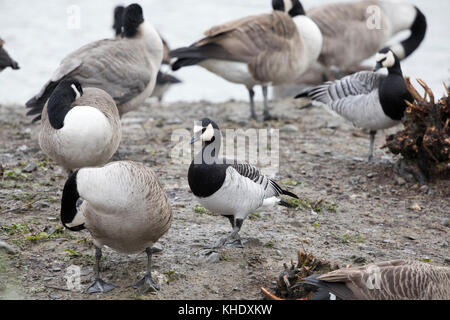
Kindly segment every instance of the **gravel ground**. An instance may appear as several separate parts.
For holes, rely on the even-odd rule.
[[[105,248],[102,262],[104,279],[120,286],[109,293],[91,295],[67,288],[65,278],[68,266],[81,267],[81,288],[86,288],[93,279],[94,250],[88,231],[75,233],[62,229],[59,219],[59,202],[66,174],[41,152],[37,140],[39,125],[29,123],[22,105],[0,105],[0,280],[0,298],[45,299],[262,299],[260,287],[271,288],[283,268],[283,263],[296,258],[296,250],[301,249],[336,263],[356,265],[375,261],[404,258],[426,261],[438,265],[449,265],[450,180],[447,173],[444,179],[421,186],[398,177],[392,168],[396,158],[380,146],[384,144],[386,134],[395,132],[399,127],[377,134],[375,163],[365,161],[369,142],[367,134],[320,108],[300,110],[301,101],[284,100],[272,103],[274,112],[281,120],[263,124],[247,120],[249,110],[245,100],[216,104],[204,101],[193,103],[150,104],[123,117],[123,139],[114,160],[132,160],[142,162],[156,171],[168,195],[173,208],[174,218],[171,229],[158,243],[163,251],[154,255],[154,276],[160,281],[161,289],[158,293],[137,294],[130,286],[143,276],[146,266],[145,254],[125,256]],[[207,115],[223,128],[280,128],[280,166],[276,178],[281,185],[300,196],[299,208],[265,207],[250,215],[240,231],[246,248],[224,248],[211,252],[203,248],[230,231],[228,220],[211,214],[199,207],[189,189],[187,181],[187,166],[174,163],[170,158],[170,150],[175,146],[170,137],[174,129],[192,130],[193,122]]]

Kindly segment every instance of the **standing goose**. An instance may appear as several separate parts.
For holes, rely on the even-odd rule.
[[[52,93],[42,113],[41,131],[39,137],[39,143],[42,150],[52,159],[69,171],[79,168],[103,165],[111,158],[118,148],[121,138],[121,127],[119,115],[115,102],[105,91],[97,88],[83,88],[76,79],[66,78],[60,82]]]
[[[403,260],[389,261],[371,264],[362,267],[346,268],[341,269],[322,275],[314,275],[307,278],[303,279],[304,282],[319,288],[312,298],[314,300],[329,300],[331,294],[340,299],[347,300],[450,300],[450,268],[434,266],[427,263]]]
[[[169,89],[172,85],[176,84],[181,83],[181,80],[167,73],[165,73],[160,69],[158,72],[155,86],[153,91],[151,97],[157,97],[158,101],[162,101],[163,96]],[[114,17],[113,28],[115,32],[115,38],[122,38],[123,28],[123,16],[125,7],[121,6],[116,6],[114,10]],[[170,63],[170,56],[169,54],[170,50],[167,42],[160,36],[163,46],[163,55],[162,64],[169,65]]]
[[[388,75],[384,75],[369,71],[363,71],[344,77],[340,80],[329,82],[319,86],[307,89],[302,93],[296,96],[296,98],[305,97],[309,97],[315,102],[319,102],[327,105],[330,109],[351,122],[358,127],[370,130],[370,144],[369,161],[373,160],[373,151],[375,135],[377,130],[389,128],[398,124],[402,118],[405,110],[407,106],[405,100],[412,102],[413,100],[407,89],[403,76],[399,60],[395,53],[390,49],[384,48],[376,56],[376,65],[374,71],[386,66],[388,70]]]
[[[191,190],[201,205],[214,213],[219,214],[228,218],[233,229],[230,235],[219,240],[214,247],[220,247],[230,240],[235,240],[234,243],[243,246],[238,234],[248,214],[263,205],[264,200],[285,195],[298,198],[295,194],[282,189],[277,183],[264,175],[256,168],[249,164],[228,159],[217,158],[221,143],[221,136],[218,125],[208,118],[203,118],[199,126],[194,126],[194,134],[191,143],[201,140],[204,145],[201,151],[194,158],[189,168],[188,175],[188,182]],[[286,205],[285,201],[279,203]]]
[[[308,10],[307,14],[319,27],[323,36],[323,43],[322,50],[318,59],[321,64],[328,68],[332,67],[336,68],[341,72],[358,65],[386,46],[387,42],[398,33],[405,30],[410,30],[411,34],[407,39],[389,47],[401,61],[415,51],[424,39],[427,26],[426,18],[420,10],[411,3],[376,0],[368,0],[366,1],[333,3]]]
[[[95,282],[87,289],[87,293],[108,292],[116,287],[107,283],[100,278],[100,261],[104,245],[122,253],[131,254],[146,251],[148,258],[148,266],[146,276],[133,287],[142,292],[159,288],[152,278],[151,271],[152,246],[157,241],[169,230],[172,219],[172,211],[166,195],[153,170],[138,163],[127,161],[111,162],[100,168],[82,168],[71,175],[64,186],[61,204],[61,220],[64,226],[72,231],[78,231],[86,229],[90,232],[96,249]],[[79,200],[83,200],[81,204]]]
[[[31,109],[26,115],[38,115],[34,120],[39,120],[44,105],[59,82],[68,77],[74,78],[80,82],[83,87],[96,87],[104,90],[113,98],[117,105],[120,115],[138,108],[151,94],[155,86],[157,74],[162,60],[163,49],[161,39],[150,23],[144,21],[142,9],[138,4],[131,4],[124,11],[123,38],[107,39],[94,42],[84,46],[64,58],[52,77],[44,86],[40,92],[26,103],[27,107]]]
[[[18,63],[11,58],[8,53],[4,48],[3,50],[3,46],[5,42],[0,37],[0,72],[4,70],[5,68],[10,67],[14,70],[16,70],[20,69]]]
[[[174,62],[172,69],[177,70],[183,67],[193,65],[199,65],[231,82],[245,85],[249,92],[251,117],[256,120],[253,86],[262,85],[264,100],[264,119],[271,119],[267,98],[267,91],[268,85],[276,85],[289,82],[308,69],[310,65],[317,59],[321,49],[322,39],[320,31],[313,21],[304,15],[303,7],[298,0],[285,0],[290,6],[289,14],[278,11],[272,13],[246,17],[213,27],[204,33],[206,37],[189,46],[171,51],[170,55],[178,60]],[[274,0],[275,3],[283,0]]]

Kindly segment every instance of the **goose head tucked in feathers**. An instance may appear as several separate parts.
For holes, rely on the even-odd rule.
[[[292,17],[294,17],[300,15],[305,15],[305,12],[303,7],[300,1],[298,0],[273,0],[272,2],[272,6],[273,10],[282,11],[288,14]]]

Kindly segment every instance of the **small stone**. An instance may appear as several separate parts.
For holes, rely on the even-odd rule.
[[[161,252],[163,251],[163,247],[161,243],[156,243],[152,246],[151,250],[152,248],[152,253],[156,253]]]
[[[0,251],[2,250],[9,254],[15,254],[17,251],[14,247],[3,241],[0,241]]]
[[[290,124],[287,124],[280,128],[280,132],[284,132],[291,133],[298,132],[298,128],[294,125]]]
[[[402,185],[406,184],[406,180],[404,178],[400,177],[396,177],[395,181],[396,183],[397,184],[401,186]]]
[[[219,262],[220,258],[220,255],[216,252],[211,253],[206,259],[206,262],[209,263],[215,263]]]
[[[421,211],[421,208],[418,203],[414,203],[411,207],[411,209],[417,211]]]
[[[430,188],[426,185],[422,185],[424,186],[421,186],[419,190],[423,193],[428,193],[429,189]]]
[[[369,179],[374,177],[376,175],[373,173],[368,173],[367,176]]]
[[[30,173],[36,170],[37,168],[37,164],[34,162],[30,162],[23,170],[22,168],[22,172],[26,173]]]
[[[442,221],[442,225],[446,227],[450,227],[450,223],[449,218],[443,218]]]

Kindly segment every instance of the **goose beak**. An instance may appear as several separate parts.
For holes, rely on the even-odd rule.
[[[382,68],[383,67],[381,63],[379,62],[377,62],[373,70],[373,72],[375,72]]]

